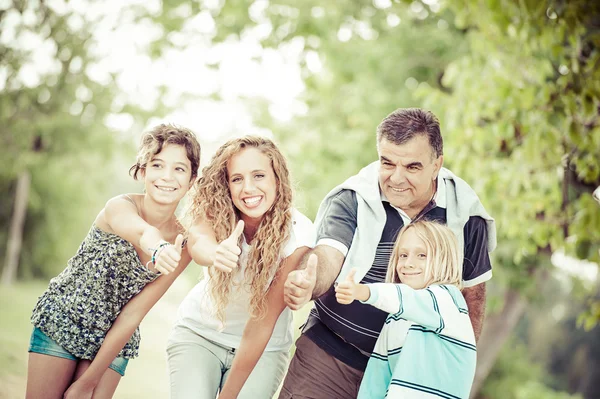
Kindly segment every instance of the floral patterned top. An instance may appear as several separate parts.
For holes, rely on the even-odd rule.
[[[142,265],[133,245],[115,234],[108,233],[93,225],[76,254],[68,262],[67,268],[56,277],[51,280],[48,288],[39,299],[34,309],[31,319],[33,324],[66,350],[78,358],[92,360],[100,348],[108,331],[123,307],[131,298],[142,290],[146,284],[156,279],[160,275],[150,271]],[[118,355],[130,359],[138,355],[140,340],[139,327]]]

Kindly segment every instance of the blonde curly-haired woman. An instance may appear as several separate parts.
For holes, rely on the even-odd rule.
[[[247,136],[229,141],[219,148],[208,166],[203,169],[191,210],[194,222],[190,230],[189,251],[196,263],[208,266],[208,275],[193,288],[180,306],[178,319],[167,344],[171,391],[171,398],[199,398],[214,399],[220,390],[219,398],[272,398],[285,374],[292,342],[292,314],[283,301],[283,285],[289,272],[297,267],[301,259],[314,244],[315,234],[311,221],[292,206],[292,189],[285,159],[273,142],[265,138]]]

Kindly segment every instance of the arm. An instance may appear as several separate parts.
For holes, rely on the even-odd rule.
[[[290,273],[284,292],[284,297],[287,304],[292,310],[298,310],[312,299],[316,299],[328,291],[341,271],[345,258],[354,236],[357,225],[357,206],[356,194],[349,190],[343,190],[333,197],[327,199],[327,210],[317,230],[317,247],[310,252],[318,257],[318,265],[315,279],[308,279],[302,269],[306,268],[309,259],[304,259],[298,271]]]
[[[141,249],[146,255],[151,256],[155,253],[155,250],[162,241],[168,244],[158,229],[147,222],[139,215],[137,209],[133,203],[121,196],[110,199],[107,203],[103,211],[103,219],[107,223],[114,233]],[[176,268],[181,258],[179,249],[170,244],[160,249],[156,254],[157,256],[154,263],[155,269],[167,275]]]
[[[482,331],[485,313],[486,287],[485,283],[481,283],[473,287],[464,288],[462,292],[468,307],[469,314],[475,335],[476,341],[478,341]]]
[[[243,233],[244,226],[244,222],[240,220],[233,231],[231,235],[220,243],[217,242],[213,229],[207,222],[199,217],[189,231],[189,252],[193,260],[198,264],[204,266],[213,266],[222,271],[230,272],[237,267],[239,255],[241,254],[241,250],[238,245],[240,235]]]
[[[464,287],[462,293],[468,306],[469,314],[475,335],[476,340],[478,340],[482,330],[484,319],[485,311],[486,289],[485,282],[491,278],[492,274],[491,264],[487,245],[488,237],[487,227],[485,220],[480,217],[471,217],[468,221],[464,228],[465,246],[465,250],[463,268],[463,283]]]
[[[235,399],[238,395],[247,379],[262,355],[266,347],[282,311],[285,309],[286,305],[283,299],[284,285],[287,275],[298,266],[300,260],[308,251],[308,247],[302,247],[297,249],[286,259],[280,275],[269,289],[267,300],[267,313],[265,318],[260,320],[253,318],[249,319],[244,330],[241,343],[233,362],[230,374],[219,396],[219,399]]]
[[[332,286],[342,267],[343,262],[345,258],[341,252],[334,248],[324,245],[320,245],[307,253],[302,262],[298,270],[290,272],[285,283],[284,290],[284,299],[288,307],[293,310],[298,310],[311,300],[317,298],[322,295]],[[314,265],[314,272],[309,272],[309,259],[315,257],[319,260]]]
[[[369,304],[385,312],[399,315],[403,318],[436,331],[441,332],[446,326],[445,318],[450,316],[450,311],[455,312],[457,315],[460,311],[454,306],[445,307],[442,303],[449,300],[452,300],[448,293],[438,286],[431,286],[427,288],[416,290],[404,284],[375,283],[377,284],[368,284],[370,291],[370,298],[363,303]]]
[[[99,350],[91,364],[79,379],[73,383],[65,395],[66,398],[77,398],[82,396],[80,392],[87,392],[94,389],[111,363],[128,341],[145,316],[192,260],[185,251],[179,265],[172,274],[161,276],[153,282],[145,286],[143,290],[129,301],[123,308],[108,332]]]

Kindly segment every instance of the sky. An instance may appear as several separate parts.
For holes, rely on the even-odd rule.
[[[187,4],[176,9],[175,13],[190,17],[181,31],[168,34],[168,39],[176,45],[159,59],[150,59],[147,51],[152,40],[164,35],[163,30],[148,19],[134,22],[135,14],[125,9],[135,5],[145,7],[151,14],[160,12],[160,0],[110,0],[99,2],[84,0],[51,0],[46,3],[60,14],[75,12],[68,22],[71,27],[78,28],[91,21],[97,21],[91,53],[100,60],[85,71],[91,79],[101,83],[109,83],[110,74],[117,74],[117,83],[123,94],[117,101],[136,104],[150,110],[159,101],[178,110],[168,115],[158,115],[147,122],[147,128],[161,122],[172,122],[191,128],[203,142],[221,142],[233,135],[258,134],[270,136],[270,131],[255,126],[243,98],[260,97],[268,102],[271,115],[279,121],[289,121],[292,117],[306,112],[306,106],[299,98],[304,89],[299,63],[303,48],[302,41],[293,41],[277,50],[262,48],[258,40],[270,33],[270,24],[263,14],[268,2],[264,0],[255,1],[250,8],[250,16],[259,23],[257,27],[247,32],[238,40],[229,40],[213,46],[210,40],[214,34],[215,24],[210,11],[220,6],[219,0],[206,0],[202,3],[207,9],[196,15],[191,15],[191,10]],[[44,40],[42,32],[16,29],[19,25],[30,26],[36,21],[37,0],[29,2],[28,8],[23,15],[14,10],[8,10],[0,27],[0,42],[7,46],[32,51],[30,62],[21,69],[19,79],[24,86],[37,86],[44,77],[61,67],[56,57],[56,46],[51,40]],[[134,127],[131,115],[114,113],[105,120],[106,126],[127,134]],[[310,67],[316,70],[320,67],[319,57],[312,54]],[[83,87],[77,94],[83,100],[93,94]],[[4,88],[5,67],[0,66],[0,90]],[[159,85],[169,86],[168,94],[160,98]],[[0,0],[0,10],[9,9],[10,1]],[[219,101],[208,98],[216,93],[223,100]],[[78,112],[76,103],[72,112]],[[210,64],[219,65],[211,69]]]

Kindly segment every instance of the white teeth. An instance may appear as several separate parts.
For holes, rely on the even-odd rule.
[[[255,205],[260,201],[262,197],[258,196],[257,197],[253,197],[245,198],[243,201],[248,205]]]
[[[403,192],[409,189],[402,189],[391,187],[390,186],[391,190],[392,190],[396,192]]]
[[[175,188],[165,187],[156,186],[159,190],[163,191],[172,192],[176,190]]]

